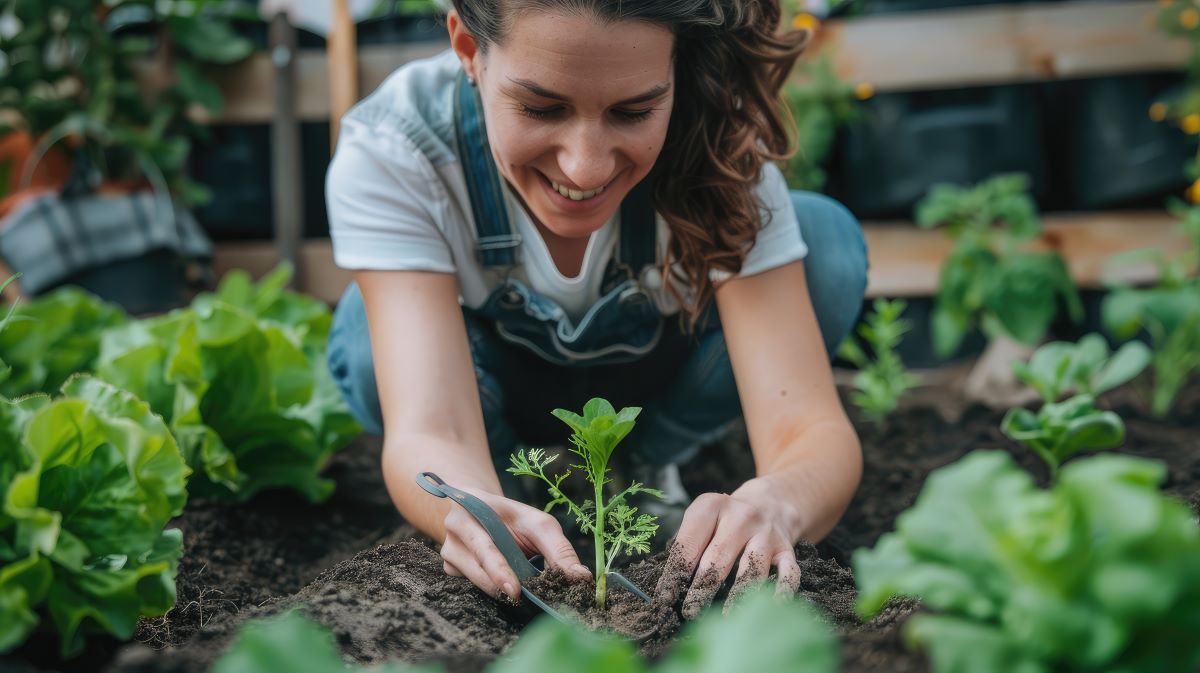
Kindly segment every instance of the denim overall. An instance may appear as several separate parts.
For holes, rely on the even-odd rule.
[[[616,406],[643,406],[636,427],[621,447],[656,465],[690,460],[700,446],[717,438],[742,412],[719,317],[710,302],[699,330],[686,332],[677,316],[663,317],[639,283],[641,269],[655,264],[655,220],[643,184],[635,188],[622,204],[618,251],[606,270],[600,300],[575,324],[560,306],[510,275],[519,263],[519,237],[509,224],[499,176],[489,150],[476,90],[459,77],[453,93],[455,153],[463,165],[478,235],[477,253],[481,262],[500,282],[480,307],[462,307],[489,445],[499,467],[519,443],[542,446],[565,443],[568,429],[549,413],[554,407],[580,408],[589,397],[604,396]],[[809,254],[804,261],[808,290],[827,351],[832,353],[857,321],[867,281],[867,250],[858,221],[840,204],[820,194],[792,192],[792,201]],[[355,416],[370,433],[384,432],[365,312],[359,288],[352,283],[336,308],[327,357],[334,379]],[[428,138],[413,138],[418,147],[441,147]]]

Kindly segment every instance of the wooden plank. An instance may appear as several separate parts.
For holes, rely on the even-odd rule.
[[[1044,233],[1033,249],[1058,248],[1067,260],[1073,276],[1082,287],[1099,288],[1116,279],[1136,283],[1153,281],[1157,276],[1156,269],[1148,264],[1115,266],[1109,263],[1111,257],[1119,253],[1142,248],[1155,248],[1165,251],[1185,251],[1190,242],[1178,229],[1178,221],[1164,212],[1056,214],[1044,218]],[[922,230],[907,222],[869,222],[863,224],[871,263],[867,296],[909,297],[932,296],[936,291],[940,266],[951,249],[951,243],[941,231]],[[301,270],[295,286],[329,303],[335,303],[352,278],[351,272],[336,267],[333,262],[332,246],[328,238],[305,241],[299,252]],[[218,276],[233,268],[245,268],[256,278],[270,271],[275,263],[274,252],[269,243],[218,244],[213,265]]]
[[[332,305],[336,304],[342,293],[352,280],[352,273],[336,266],[333,260],[332,245],[330,239],[310,239],[301,245],[297,254],[297,274],[293,281],[293,287]],[[255,278],[260,278],[275,267],[277,259],[275,249],[270,241],[259,242],[217,243],[213,262],[214,274],[218,279],[232,269],[245,269]]]
[[[273,68],[269,54],[259,53],[237,65],[212,68],[209,72],[220,89],[225,101],[224,110],[209,121],[225,123],[267,123],[273,115],[272,101],[274,94]],[[302,122],[328,121],[331,113],[331,95],[328,73],[328,59],[322,50],[299,50],[296,60],[296,114]],[[397,68],[409,61],[434,55],[448,47],[448,43],[435,41],[415,44],[366,46],[359,48],[358,91],[371,92]]]
[[[1109,282],[1120,280],[1133,283],[1152,282],[1158,275],[1153,264],[1113,265],[1109,258],[1119,253],[1142,248],[1154,248],[1165,251],[1185,251],[1190,242],[1179,229],[1177,220],[1164,212],[1100,213],[1059,214],[1045,217],[1043,234],[1030,249],[1058,249],[1067,261],[1073,277],[1081,287],[1100,288]],[[920,229],[907,222],[864,223],[871,265],[867,296],[930,296],[936,292],[940,267],[952,248],[952,243],[941,231]]]
[[[1158,10],[1157,3],[1140,0],[1124,0],[1110,2],[1073,2],[1045,4],[1002,5],[873,16],[827,22],[822,26],[808,55],[832,50],[835,70],[844,80],[869,82],[878,90],[917,90],[1023,81],[1063,79],[1183,68],[1189,51],[1184,40],[1172,40],[1152,27],[1152,18]]]

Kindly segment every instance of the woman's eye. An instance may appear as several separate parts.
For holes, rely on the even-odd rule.
[[[524,105],[520,105],[520,112],[526,116],[536,120],[547,120],[560,110],[560,108],[535,108]]]
[[[646,108],[648,109],[636,110],[616,110],[617,114],[629,121],[641,121],[649,118],[654,111],[654,108]]]
[[[541,108],[537,108],[522,104],[519,108],[520,113],[534,120],[543,121],[551,119],[557,115],[562,111],[562,107]],[[650,117],[656,109],[654,107],[640,110],[624,110],[622,109],[614,110],[614,113],[623,120],[631,122],[636,122],[644,120]]]

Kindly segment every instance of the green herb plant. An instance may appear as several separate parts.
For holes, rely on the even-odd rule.
[[[1030,448],[1046,462],[1054,477],[1063,462],[1076,453],[1117,447],[1124,441],[1125,429],[1122,419],[1115,412],[1096,409],[1095,396],[1134,379],[1152,359],[1149,349],[1139,341],[1125,344],[1113,355],[1100,334],[1088,334],[1077,343],[1053,342],[1040,346],[1028,363],[1014,361],[1013,368],[1018,379],[1038,392],[1042,399],[1042,406],[1036,413],[1026,408],[1012,408],[1003,419],[1001,429],[1006,436]],[[1078,393],[1064,401],[1058,401],[1071,390]]]
[[[851,394],[851,401],[860,408],[866,418],[881,428],[885,427],[887,418],[897,407],[900,397],[907,391],[919,383],[918,377],[906,371],[896,349],[906,333],[911,329],[911,322],[900,318],[908,304],[902,300],[888,300],[880,298],[875,300],[872,312],[858,329],[858,334],[870,349],[873,357],[852,337],[845,340],[838,349],[838,355],[849,361],[859,369],[853,380],[856,391]]]
[[[617,412],[609,402],[600,398],[593,398],[585,404],[582,416],[564,409],[556,409],[551,413],[572,428],[570,452],[578,456],[580,462],[569,467],[582,471],[595,490],[593,498],[577,505],[560,487],[571,471],[551,476],[545,471],[559,456],[540,449],[521,450],[510,456],[511,466],[506,470],[514,475],[537,478],[546,484],[552,499],[546,510],[562,504],[575,517],[583,532],[593,534],[595,548],[596,604],[605,607],[607,574],[622,551],[628,554],[649,552],[649,544],[658,527],[655,516],[638,513],[637,508],[629,505],[626,500],[631,495],[643,493],[663,498],[662,492],[635,481],[622,491],[605,500],[605,486],[612,482],[608,475],[610,459],[616,446],[633,429],[640,407],[626,407]]]
[[[894,596],[920,598],[925,609],[906,623],[905,639],[928,652],[933,673],[1098,673],[1102,671],[1195,671],[1200,663],[1200,639],[1193,637],[1200,622],[1200,528],[1187,505],[1159,491],[1167,470],[1162,462],[1106,453],[1069,463],[1050,489],[1040,489],[1005,451],[977,451],[931,474],[912,508],[898,516],[895,531],[882,536],[874,548],[855,551],[852,564],[858,591],[857,611],[865,620],[879,613]]]
[[[1024,251],[1023,246],[1040,234],[1041,224],[1028,189],[1028,178],[1021,174],[999,175],[971,188],[944,184],[935,186],[916,207],[915,218],[920,228],[942,228],[954,242],[954,248],[942,267],[932,325],[935,352],[944,357],[955,353],[967,332],[978,324],[991,339],[1003,333],[1025,344],[1034,344],[1043,337],[1059,312],[1060,301],[1066,307],[1069,317],[1076,322],[1083,318],[1083,307],[1063,258],[1056,252]]]
[[[1160,249],[1140,250],[1121,256],[1118,261],[1150,260],[1158,267],[1159,277],[1156,284],[1145,289],[1119,284],[1105,297],[1102,306],[1102,319],[1106,329],[1119,339],[1131,339],[1144,331],[1149,337],[1153,352],[1151,365],[1154,376],[1150,397],[1150,408],[1153,415],[1161,418],[1171,413],[1178,392],[1200,368],[1200,230],[1200,206],[1188,206],[1178,199],[1170,204],[1170,211],[1180,218],[1180,226],[1192,243],[1191,248],[1180,255],[1168,258]]]

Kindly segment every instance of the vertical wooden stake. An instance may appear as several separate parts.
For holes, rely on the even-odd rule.
[[[341,118],[358,100],[358,69],[356,39],[356,27],[348,7],[348,0],[330,0],[332,4],[332,20],[327,42],[331,104],[330,111],[331,143],[331,152],[335,150]]]
[[[301,276],[298,260],[298,250],[304,232],[303,191],[301,164],[301,146],[300,127],[296,109],[295,67],[297,44],[296,31],[283,11],[274,15],[270,25],[269,40],[271,57],[274,68],[274,114],[271,127],[272,196],[274,215],[273,231],[279,263],[287,262],[292,264],[296,272],[292,284],[302,290],[298,281]]]

